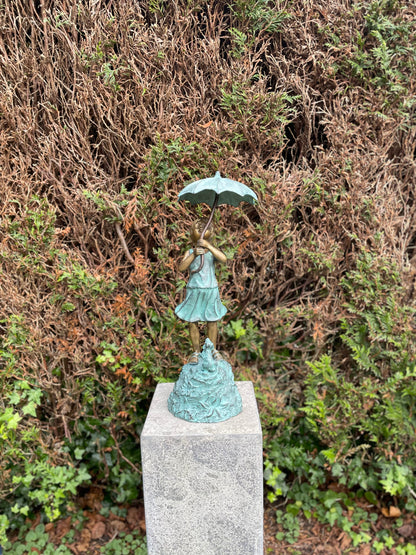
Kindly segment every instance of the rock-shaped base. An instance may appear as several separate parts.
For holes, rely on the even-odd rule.
[[[190,422],[207,423],[212,423],[224,421],[239,414],[242,410],[242,402],[240,394],[235,383],[231,365],[224,360],[215,360],[213,356],[214,346],[210,340],[206,339],[202,352],[199,356],[197,364],[187,364],[183,366],[181,373],[168,400],[168,409],[175,416]]]

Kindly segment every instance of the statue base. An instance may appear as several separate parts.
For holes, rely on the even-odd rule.
[[[262,434],[253,385],[249,382],[237,382],[236,386],[242,399],[242,412],[233,418],[217,423],[196,423],[176,418],[168,411],[167,402],[174,384],[159,384],[156,389],[141,437],[141,444],[148,555],[217,555],[221,553],[232,555],[263,555],[263,477]]]
[[[220,422],[238,415],[242,410],[242,400],[235,383],[231,365],[223,359],[218,360],[214,359],[214,346],[210,340],[206,339],[202,353],[200,353],[196,364],[187,364],[183,366],[180,375],[168,400],[168,409],[174,416],[191,422],[208,423]]]

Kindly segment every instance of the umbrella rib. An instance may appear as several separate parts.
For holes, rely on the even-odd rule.
[[[210,225],[212,221],[214,212],[217,207],[219,198],[218,192],[217,194],[216,192],[214,202],[212,206],[211,213],[206,225],[205,226],[203,231],[201,235],[201,239],[203,239],[206,232]]]

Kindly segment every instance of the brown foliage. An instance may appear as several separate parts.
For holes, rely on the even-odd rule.
[[[117,379],[123,384],[125,399],[112,430],[129,426],[125,416],[135,414],[137,400],[147,397],[153,367],[169,376],[188,352],[183,340],[186,332],[180,323],[162,325],[168,308],[178,303],[176,263],[186,245],[192,210],[176,203],[177,193],[191,179],[211,175],[216,169],[255,188],[261,198],[258,207],[222,208],[218,244],[236,252],[223,276],[222,294],[230,309],[225,322],[253,318],[262,339],[264,360],[250,360],[252,374],[277,370],[270,354],[288,348],[292,354],[283,361],[278,388],[295,391],[303,370],[299,362],[318,356],[337,334],[345,300],[339,281],[354,264],[361,248],[394,260],[402,274],[409,302],[413,302],[415,266],[416,214],[414,198],[415,142],[414,108],[403,110],[401,100],[374,87],[369,70],[367,81],[333,68],[354,54],[329,43],[324,32],[338,30],[345,44],[353,44],[356,30],[366,27],[362,9],[347,17],[351,2],[293,2],[279,32],[251,31],[251,20],[239,17],[226,1],[161,3],[100,0],[91,3],[48,0],[39,3],[18,0],[6,3],[1,12],[0,153],[1,236],[0,309],[3,318],[21,314],[30,341],[12,346],[21,375],[33,377],[49,398],[38,417],[48,438],[70,438],[85,410],[83,398],[85,380],[91,379],[103,386]],[[222,347],[227,347],[239,372],[247,365],[237,355],[236,343],[222,338]],[[104,344],[114,344],[114,362],[95,364]],[[116,407],[104,396],[100,410],[91,399],[94,415],[112,414]],[[247,34],[246,44],[237,52],[232,30],[236,28]],[[409,72],[406,99],[414,97],[416,78]],[[140,374],[125,357],[138,361],[150,359]],[[43,224],[37,232],[31,211],[40,214]],[[401,14],[410,21],[415,10],[407,4]]]

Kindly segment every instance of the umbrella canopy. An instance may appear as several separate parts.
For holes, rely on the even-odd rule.
[[[194,182],[186,186],[179,194],[179,200],[188,200],[193,204],[206,203],[212,208],[217,205],[226,204],[234,206],[238,206],[243,201],[253,204],[258,200],[256,194],[247,186],[239,182],[227,178],[221,177],[220,172],[217,171],[214,177],[202,179]]]

